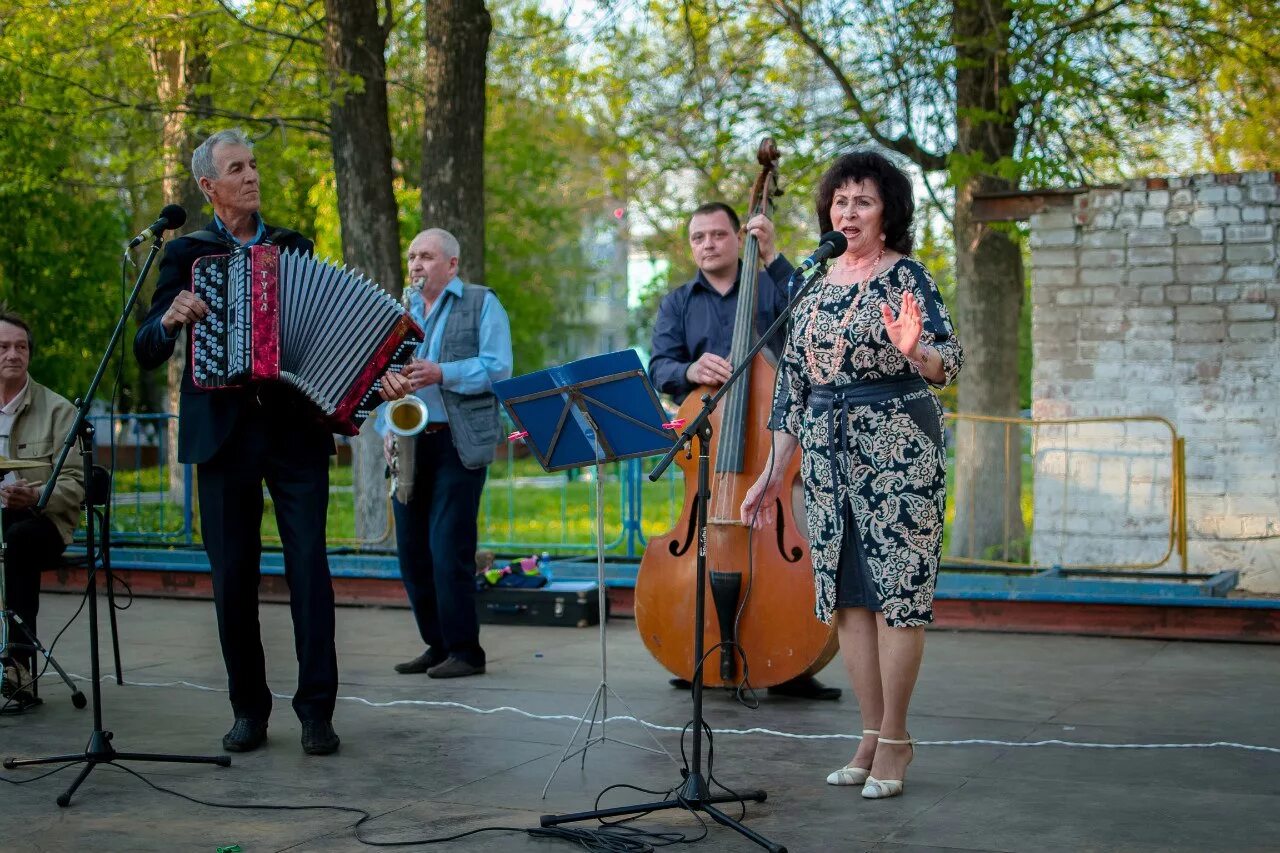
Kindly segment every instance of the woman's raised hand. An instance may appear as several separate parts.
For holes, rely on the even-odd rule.
[[[882,320],[891,343],[907,358],[916,358],[916,350],[919,344],[922,328],[920,306],[912,292],[907,291],[903,296],[900,310],[895,319],[891,306],[886,302],[881,305]]]

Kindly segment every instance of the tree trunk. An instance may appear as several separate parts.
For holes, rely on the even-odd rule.
[[[191,157],[204,129],[199,125],[212,114],[212,99],[207,86],[211,78],[210,62],[200,43],[199,33],[194,33],[173,47],[150,46],[149,54],[157,85],[158,101],[171,108],[162,114],[161,125],[163,169],[163,192],[165,203],[177,203],[187,211],[187,221],[178,233],[185,234],[201,228],[204,224],[201,212],[206,200],[190,172]],[[174,355],[166,364],[165,411],[177,416],[181,380],[187,357],[186,334],[184,329],[180,334]],[[179,496],[185,486],[182,467],[177,458],[177,422],[175,418],[157,426],[163,434],[169,494]],[[155,378],[143,378],[147,385],[142,396],[152,404],[148,408],[155,411],[161,399]],[[137,319],[140,323],[149,307],[149,299],[139,299]],[[156,377],[155,373],[142,373],[143,377]],[[205,91],[196,91],[202,85]]]
[[[456,236],[460,245],[460,277],[471,282],[484,282],[484,144],[486,61],[491,19],[482,0],[438,0],[430,5],[426,25],[426,96],[421,189],[423,228],[442,227]]]
[[[325,46],[332,87],[330,110],[331,142],[336,180],[344,261],[399,298],[402,288],[397,205],[393,190],[392,150],[388,114],[385,55],[387,33],[379,20],[377,0],[326,0],[327,34]],[[388,530],[387,491],[380,439],[369,420],[352,444],[355,523],[356,535],[365,543],[384,541]]]
[[[994,165],[1016,154],[1015,108],[1009,101],[1008,49],[1012,11],[1008,3],[956,0],[953,10],[953,33],[957,51],[956,75],[957,145],[951,171],[957,190],[954,215],[957,278],[956,321],[967,358],[958,389],[960,413],[1016,417],[1019,410],[1018,321],[1025,289],[1020,247],[1008,232],[972,220],[972,201],[976,193],[1015,189],[1014,182],[994,175]],[[1024,530],[1020,508],[1021,436],[1018,429],[996,424],[961,422],[957,429],[955,514],[949,551],[956,556],[1017,560],[1025,557]]]

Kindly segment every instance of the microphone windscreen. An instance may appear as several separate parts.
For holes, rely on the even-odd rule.
[[[839,257],[847,250],[848,244],[848,240],[842,232],[833,230],[822,235],[820,239],[820,244],[830,244],[834,247],[831,257]]]
[[[184,208],[176,204],[165,205],[161,212],[161,217],[168,221],[168,229],[176,229],[181,227],[186,222],[187,214]]]

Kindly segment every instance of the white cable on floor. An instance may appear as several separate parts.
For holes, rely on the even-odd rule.
[[[1202,743],[1109,743],[1079,742],[1056,739],[1017,742],[986,739],[959,739],[955,740],[915,740],[916,746],[964,746],[975,745],[1013,747],[1035,747],[1056,746],[1095,749],[1195,749],[1226,748],[1280,754],[1280,747],[1276,747],[1221,741]],[[376,701],[357,696],[338,696],[339,700],[374,708],[415,707],[453,708],[483,715],[509,713],[535,720],[580,723],[584,719],[571,714],[538,714],[511,706],[501,706],[485,709],[459,702],[409,699]],[[715,735],[761,735],[799,740],[861,740],[861,735],[840,733],[824,734],[806,734],[782,731],[760,727],[742,729],[712,728]],[[202,691],[226,693],[226,689],[179,680],[167,682],[146,682],[124,681],[125,686],[156,688],[183,687]],[[603,722],[634,721],[651,730],[678,733],[686,727],[656,724],[627,715],[614,715]],[[284,700],[292,699],[291,695],[272,692],[273,697]],[[89,682],[87,677],[72,673],[72,679]],[[115,677],[107,675],[100,678],[104,682]]]

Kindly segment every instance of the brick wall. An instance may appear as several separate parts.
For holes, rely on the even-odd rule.
[[[1031,218],[1034,371],[1033,416],[1038,419],[1148,415],[1166,418],[1186,440],[1187,508],[1191,570],[1242,569],[1242,588],[1280,594],[1280,339],[1277,334],[1280,281],[1277,263],[1280,246],[1280,172],[1137,179],[1118,189],[1096,189],[1075,197],[1074,207],[1053,209]],[[1168,430],[1153,422],[1040,428],[1033,449],[1035,471],[1033,559],[1041,563],[1144,563],[1160,559],[1167,543],[1171,480]]]

